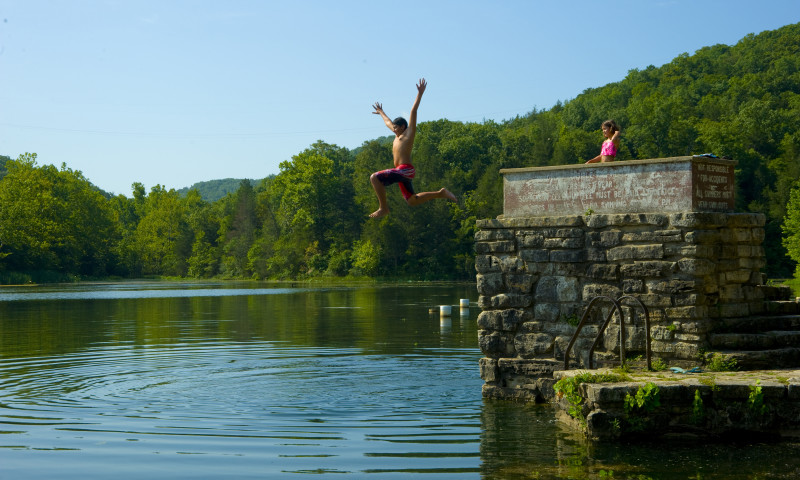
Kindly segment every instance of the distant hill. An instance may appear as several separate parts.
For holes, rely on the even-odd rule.
[[[192,189],[196,189],[200,194],[203,199],[209,202],[214,202],[224,197],[229,193],[233,193],[237,191],[243,179],[226,178],[222,179],[198,182],[189,187],[185,187],[177,190],[183,197]],[[260,180],[246,179],[255,187],[260,183]]]

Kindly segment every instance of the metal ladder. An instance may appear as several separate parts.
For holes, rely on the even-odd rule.
[[[625,349],[625,316],[621,308],[623,301],[632,301],[640,307],[644,314],[646,333],[646,362],[648,370],[652,369],[651,360],[652,355],[651,348],[650,325],[649,313],[645,305],[636,297],[629,295],[624,295],[616,299],[606,296],[598,296],[593,298],[589,303],[566,349],[564,356],[564,369],[569,371],[569,354],[588,318],[593,306],[598,302],[604,300],[612,303],[612,308],[598,332],[597,336],[589,351],[588,365],[589,369],[593,369],[593,354],[595,349],[599,344],[603,334],[615,313],[618,314],[620,326],[620,351],[621,365],[625,365],[626,360]],[[633,324],[633,315],[631,315],[631,321]]]

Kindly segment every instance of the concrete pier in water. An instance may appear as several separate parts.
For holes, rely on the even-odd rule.
[[[734,160],[703,157],[680,157],[613,163],[501,170],[504,177],[504,213],[498,218],[478,221],[476,240],[477,287],[480,295],[479,344],[485,356],[480,362],[484,396],[535,401],[553,400],[554,372],[563,370],[564,354],[588,303],[595,297],[634,297],[646,307],[652,327],[647,333],[642,310],[626,304],[624,335],[616,318],[603,333],[593,358],[595,366],[607,367],[621,364],[620,353],[631,359],[644,355],[649,335],[654,359],[661,365],[689,368],[703,364],[715,355],[744,369],[800,368],[800,305],[789,299],[788,290],[764,285],[764,215],[735,212]],[[570,368],[585,368],[589,362],[588,353],[610,308],[606,304],[590,314],[590,320],[573,344]],[[796,375],[789,375],[785,391],[795,391]]]

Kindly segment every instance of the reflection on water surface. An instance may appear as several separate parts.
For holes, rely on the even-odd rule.
[[[478,299],[473,285],[444,285],[314,288],[276,288],[261,284],[125,284],[0,288],[0,474],[0,478],[131,478],[294,478],[309,475],[343,478],[603,478],[792,478],[798,471],[798,445],[692,446],[592,446],[557,424],[549,407],[481,400],[475,308],[443,319],[427,310],[442,303],[457,306],[460,298]]]

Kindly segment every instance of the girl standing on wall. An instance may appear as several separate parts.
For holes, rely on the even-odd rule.
[[[610,162],[615,160],[619,146],[619,140],[620,130],[617,124],[612,120],[606,120],[602,125],[603,134],[606,138],[601,147],[601,151],[600,155],[585,162],[587,164],[601,162]]]

